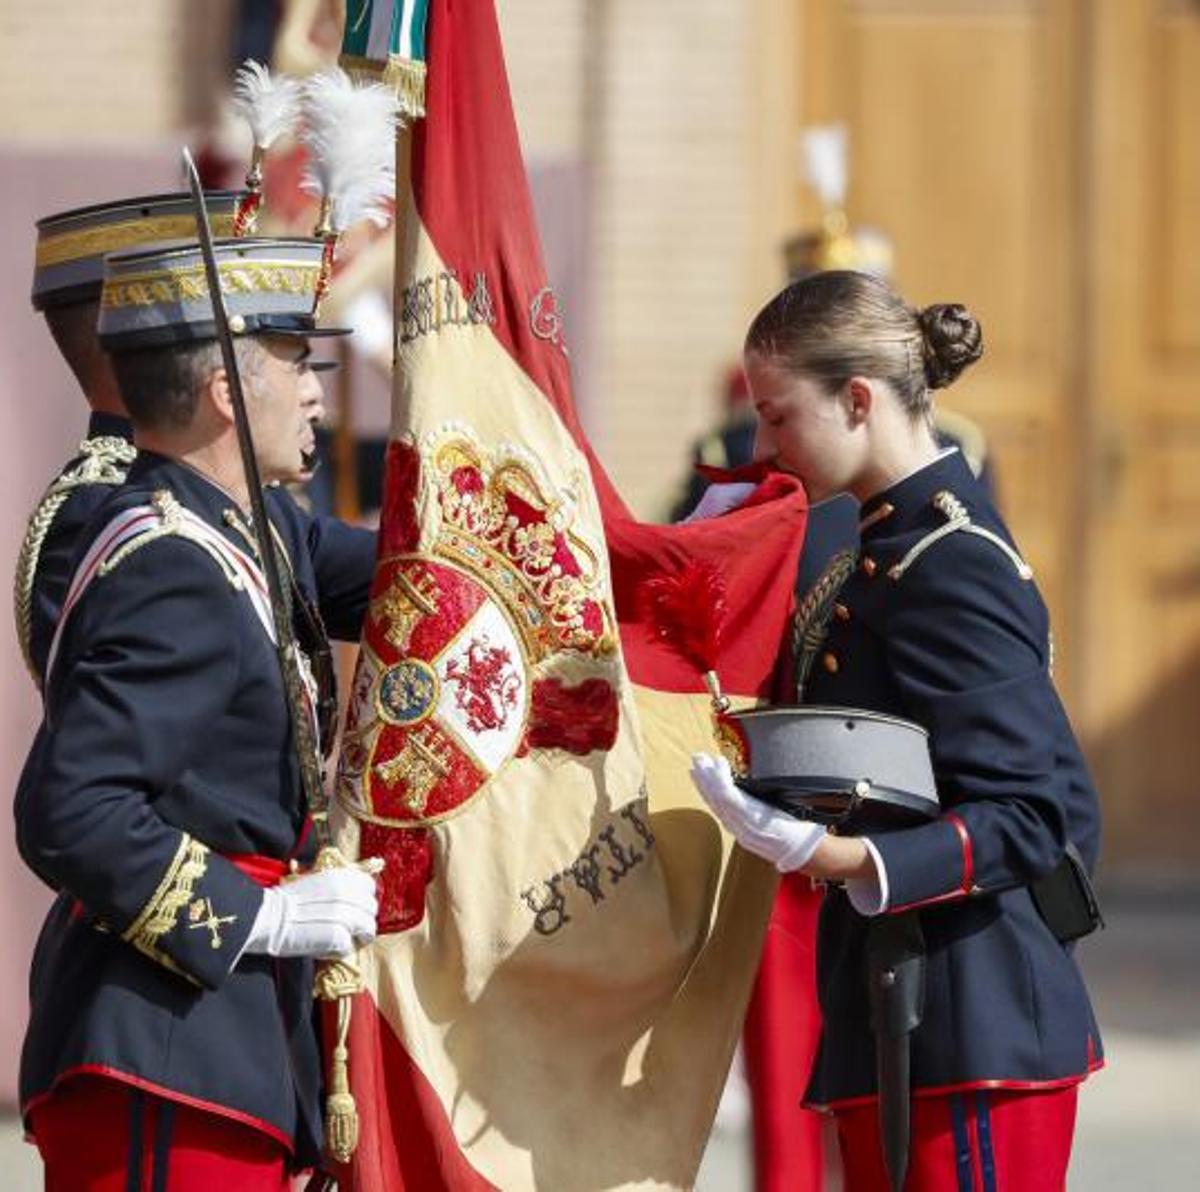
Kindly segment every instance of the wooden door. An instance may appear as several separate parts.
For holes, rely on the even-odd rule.
[[[941,400],[983,425],[993,452],[1005,511],[1055,616],[1061,682],[1070,689],[1079,676],[1074,647],[1078,541],[1073,509],[1078,459],[1074,449],[1077,354],[1078,297],[1073,288],[1079,252],[1072,223],[1080,198],[1071,154],[1080,67],[1076,0],[811,0],[804,4],[802,123],[845,122],[850,133],[850,213],[852,222],[879,225],[895,242],[897,286],[912,302],[963,301],[983,323],[986,354]],[[810,198],[803,197],[796,214],[806,223],[818,216]]]
[[[944,397],[984,426],[997,463],[1003,507],[1048,599],[1054,620],[1060,688],[1084,741],[1104,799],[1108,871],[1183,868],[1194,856],[1200,832],[1200,4],[1195,0],[810,0],[802,6],[800,124],[840,120],[851,129],[851,219],[882,226],[896,243],[898,287],[914,302],[964,300],[982,320],[987,348],[984,360]],[[796,188],[796,223],[815,221],[813,201]]]
[[[1086,387],[1091,413],[1085,424],[1087,457],[1085,526],[1088,544],[1083,705],[1096,773],[1106,795],[1107,855],[1115,862],[1166,873],[1194,863],[1200,828],[1200,5],[1193,0],[1104,0],[1092,6],[1088,148],[1090,321]]]

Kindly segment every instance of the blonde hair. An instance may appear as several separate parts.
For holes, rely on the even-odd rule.
[[[946,387],[983,353],[981,325],[963,305],[938,303],[915,311],[882,279],[855,271],[825,271],[794,282],[779,293],[757,314],[746,336],[745,350],[765,356],[792,372],[806,374],[834,393],[854,375],[886,380],[913,419],[929,414],[929,390]]]

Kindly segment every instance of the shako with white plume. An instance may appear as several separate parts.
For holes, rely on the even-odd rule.
[[[303,85],[302,108],[304,124],[302,139],[311,156],[302,181],[305,189],[321,198],[320,214],[314,235],[325,240],[326,251],[317,292],[318,303],[328,287],[338,237],[350,226],[366,218],[383,227],[388,221],[395,198],[395,137],[399,119],[399,106],[394,90],[379,83],[357,84],[342,69],[335,67],[310,77]]]
[[[803,180],[819,200],[822,209],[821,224],[815,229],[806,229],[789,238],[784,245],[785,263],[789,280],[795,280],[816,271],[835,269],[853,269],[885,277],[890,275],[892,267],[892,247],[886,235],[877,229],[862,226],[850,229],[846,209],[849,185],[848,134],[844,124],[811,126],[802,131],[800,146],[800,170]]]
[[[844,125],[832,124],[806,128],[801,135],[802,172],[805,180],[816,194],[822,205],[822,226],[817,249],[817,267],[821,269],[854,268],[854,245],[848,233],[848,222],[845,208],[847,189],[847,134]]]
[[[239,205],[235,218],[234,234],[238,236],[252,234],[255,230],[258,211],[261,203],[263,181],[262,164],[266,153],[279,138],[292,131],[299,117],[301,92],[301,82],[288,76],[274,75],[259,62],[248,60],[236,71],[233,96],[233,108],[249,125],[253,138],[252,159],[245,181],[248,194]]]

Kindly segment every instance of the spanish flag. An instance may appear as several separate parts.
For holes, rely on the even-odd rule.
[[[336,781],[339,841],[348,855],[385,857],[380,939],[362,955],[367,992],[355,999],[349,1071],[363,1126],[343,1186],[373,1191],[685,1188],[692,1186],[740,1028],[777,882],[769,867],[730,846],[689,785],[689,754],[716,748],[712,703],[686,638],[708,643],[727,696],[742,705],[765,698],[785,630],[806,515],[805,497],[789,477],[768,476],[739,511],[677,528],[640,524],[631,516],[591,451],[573,408],[565,324],[547,280],[514,121],[494,9],[489,0],[436,0],[427,5],[358,0],[347,7],[356,68],[374,58],[381,76],[421,77],[423,116],[399,137],[395,391],[378,562]],[[396,30],[424,51],[424,69],[403,71]]]

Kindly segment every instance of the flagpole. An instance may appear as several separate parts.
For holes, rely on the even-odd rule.
[[[340,520],[357,523],[362,513],[359,492],[358,457],[355,430],[353,353],[348,342],[342,339],[337,348],[339,363],[336,382],[337,402],[337,417],[333,437],[334,473],[334,513]]]

